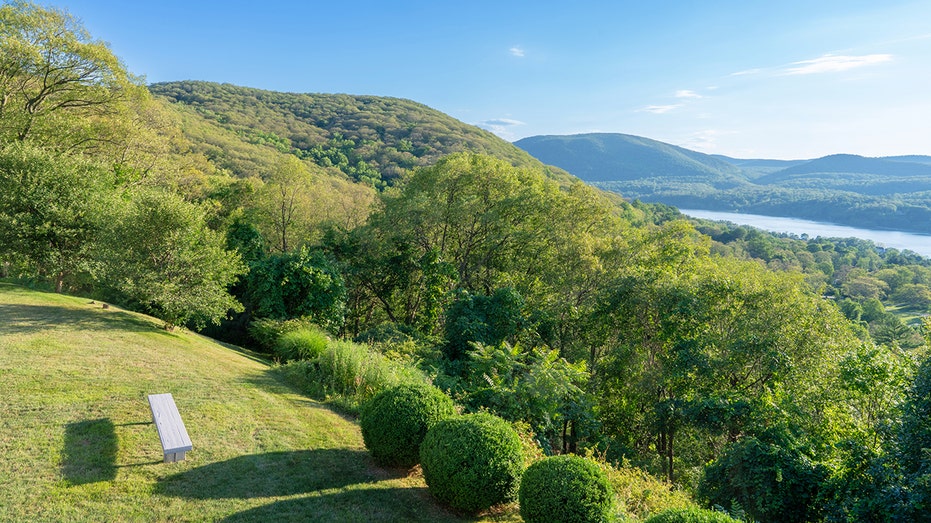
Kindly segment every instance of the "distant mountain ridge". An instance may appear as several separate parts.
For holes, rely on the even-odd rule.
[[[520,140],[514,143],[544,163],[560,167],[586,181],[595,182],[625,180],[634,180],[659,176],[694,177],[713,177],[728,180],[744,179],[742,171],[733,163],[691,150],[643,137],[621,134],[594,133],[570,136],[535,136]]]
[[[872,158],[849,154],[838,154],[803,160],[742,159],[718,155],[709,155],[650,139],[626,134],[595,133],[564,136],[533,136],[514,143],[543,162],[560,167],[594,185],[621,193],[624,197],[685,207],[722,211],[734,211],[819,220],[854,226],[931,233],[931,156],[915,155]]]

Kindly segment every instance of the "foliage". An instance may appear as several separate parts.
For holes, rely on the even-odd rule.
[[[189,322],[202,327],[206,322],[217,323],[231,311],[241,311],[242,307],[227,291],[244,269],[237,254],[225,250],[223,237],[205,227],[203,210],[172,194],[157,190],[138,190],[130,194],[131,199],[108,226],[101,255],[105,264],[104,270],[108,283],[129,299],[139,304],[154,315],[164,320],[169,328]]]
[[[461,401],[473,412],[486,410],[510,421],[522,421],[528,424],[545,450],[568,452],[577,450],[578,442],[594,433],[595,423],[591,411],[594,400],[586,390],[589,377],[584,362],[573,364],[558,356],[558,351],[539,348],[525,351],[520,345],[476,345],[464,367],[462,380],[457,382],[462,389]]]
[[[256,317],[282,320],[301,317],[307,317],[329,329],[336,330],[343,322],[346,292],[340,270],[321,252],[302,248],[297,251],[270,255],[253,264],[245,280],[245,297]]]
[[[642,469],[631,466],[626,462],[613,466],[599,459],[599,464],[606,474],[611,485],[618,505],[618,514],[624,517],[632,517],[636,520],[642,520],[653,514],[669,509],[697,508],[694,502],[686,492],[672,485],[661,480]]]
[[[328,343],[322,354],[314,360],[302,361],[290,363],[283,367],[283,373],[296,385],[315,398],[332,401],[350,412],[356,412],[362,403],[384,390],[401,384],[422,383],[426,381],[426,376],[419,370],[409,365],[389,359],[367,346],[350,342],[337,340]]]
[[[105,115],[108,109],[130,85],[130,80],[122,65],[104,43],[93,40],[77,19],[62,10],[43,8],[31,3],[18,0],[0,7],[0,141],[23,140],[38,135],[43,142],[66,147],[80,144],[87,136],[69,136],[70,132],[77,131],[86,126],[85,132],[93,129],[94,118]],[[62,120],[69,118],[85,118],[85,124],[72,125],[66,132],[60,129]]]
[[[524,328],[523,299],[513,288],[502,288],[497,290],[490,296],[474,295],[462,290],[447,308],[445,324],[445,338],[444,355],[451,360],[458,360],[467,354],[472,343],[488,345],[498,345],[506,341],[514,344],[517,334]]]
[[[368,223],[335,246],[350,262],[349,272],[360,317],[415,326],[427,335],[433,332],[454,289],[460,289],[473,297],[460,305],[486,301],[501,289],[511,289],[530,308],[549,321],[547,331],[554,344],[569,346],[579,343],[573,323],[552,325],[560,319],[577,320],[593,295],[592,290],[609,268],[598,256],[610,248],[612,234],[621,232],[623,224],[609,201],[578,183],[562,188],[538,170],[516,168],[498,159],[471,154],[458,154],[445,158],[432,167],[420,168],[406,178],[398,189],[384,193],[381,208],[374,213]],[[516,302],[511,301],[510,311],[515,312]],[[478,324],[488,320],[476,316]]]
[[[931,358],[926,358],[918,369],[904,405],[899,439],[898,460],[909,487],[908,510],[912,516],[926,518],[931,508],[931,463],[928,458],[931,451]]]
[[[728,507],[737,504],[752,518],[761,522],[806,522],[816,520],[819,515],[818,498],[820,488],[827,475],[827,471],[823,466],[815,464],[800,451],[783,440],[780,444],[768,443],[752,437],[743,439],[728,446],[723,455],[706,468],[699,490],[699,496],[710,505]]]
[[[810,292],[797,276],[768,272],[756,263],[679,253],[651,259],[635,272],[619,275],[599,314],[610,346],[601,364],[601,409],[607,432],[617,436],[617,442],[644,455],[653,443],[665,475],[671,479],[676,457],[695,467],[714,458],[724,444],[746,434],[758,433],[787,416],[788,422],[804,428],[820,446],[826,443],[820,436],[851,429],[845,412],[835,411],[828,392],[841,350],[855,342],[852,333],[834,307]],[[698,441],[706,442],[687,455],[684,451]],[[668,249],[674,246],[671,238],[664,242]]]
[[[274,352],[278,359],[284,362],[296,360],[311,360],[320,356],[324,351],[329,341],[328,337],[325,333],[318,329],[312,328],[301,328],[283,333],[277,340],[274,348]]]
[[[455,410],[452,400],[440,390],[427,384],[402,384],[383,391],[366,402],[360,409],[360,427],[366,447],[371,453],[375,461],[383,465],[405,467],[411,467],[418,463],[420,458],[420,446],[428,430],[439,421],[455,414]]]
[[[515,430],[505,421],[489,414],[478,413],[442,420],[429,430],[421,446],[421,463],[425,480],[431,493],[439,500],[458,510],[475,513],[516,498],[522,472],[521,442]]]
[[[736,523],[739,521],[722,512],[715,511],[698,508],[678,508],[676,509],[668,509],[646,519],[644,523]]]
[[[583,457],[572,455],[563,455],[546,458],[531,465],[523,474],[519,491],[520,513],[526,523],[540,523],[554,521],[570,523],[599,523],[612,521],[613,493],[606,475],[596,463]]]
[[[271,354],[272,353],[280,338],[287,333],[294,331],[314,328],[313,322],[308,318],[297,318],[286,320],[278,320],[270,318],[261,318],[251,322],[248,328],[251,339],[249,344]]]
[[[86,277],[94,272],[93,244],[97,241],[104,211],[104,204],[113,188],[110,178],[103,170],[80,160],[41,150],[26,144],[12,143],[0,149],[0,257],[16,264],[20,275],[35,275],[54,284],[56,291],[61,292],[66,284],[75,285],[82,274]]]

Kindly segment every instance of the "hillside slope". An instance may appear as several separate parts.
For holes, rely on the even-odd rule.
[[[457,152],[468,151],[491,155],[508,161],[514,165],[544,167],[539,161],[519,148],[489,132],[413,101],[396,98],[339,94],[315,94],[285,93],[200,81],[155,83],[148,87],[152,93],[169,102],[184,116],[184,133],[193,144],[194,149],[237,176],[263,175],[268,166],[266,158],[278,153],[291,153],[326,168],[332,168],[355,180],[370,183],[390,183],[407,170],[433,163],[441,157]],[[548,175],[567,180],[566,172],[556,168],[547,168]]]
[[[267,364],[249,355],[188,332],[167,333],[151,318],[71,297],[36,292],[0,282],[0,380],[3,384],[0,409],[0,521],[434,521],[460,521],[434,505],[419,477],[397,477],[375,467],[363,447],[358,426],[283,385]],[[148,411],[146,394],[172,392],[195,447],[185,462],[162,464],[159,441]]]

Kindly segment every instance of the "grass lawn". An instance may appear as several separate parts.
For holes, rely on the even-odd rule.
[[[420,476],[376,468],[363,446],[359,426],[281,383],[266,363],[247,353],[188,332],[165,332],[157,320],[83,299],[33,291],[0,282],[0,521],[431,521],[520,521],[514,510],[477,519],[461,518],[434,504]],[[145,397],[149,394],[171,392],[195,447],[183,462],[166,465]]]

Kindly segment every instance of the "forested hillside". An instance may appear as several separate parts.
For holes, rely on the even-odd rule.
[[[526,138],[515,143],[543,161],[563,168],[589,182],[627,197],[686,208],[741,212],[808,219],[868,228],[890,229],[931,233],[931,176],[927,157],[913,156],[886,158],[867,158],[846,153],[817,159],[786,161],[761,159],[749,160],[707,155],[644,138],[618,134],[585,134],[569,136],[545,136]]]
[[[185,114],[185,135],[191,140],[194,151],[203,154],[235,176],[246,177],[259,174],[268,169],[267,150],[256,149],[251,153],[230,154],[229,148],[243,149],[242,141],[283,153],[289,153],[322,167],[333,168],[352,179],[380,188],[395,181],[406,171],[433,163],[443,156],[457,152],[470,151],[506,159],[516,165],[543,167],[539,162],[518,148],[487,131],[461,122],[447,115],[412,101],[394,98],[337,94],[313,94],[281,93],[208,82],[187,81],[155,84],[148,87],[152,93],[171,102]],[[566,177],[559,169],[546,168],[554,176]]]
[[[931,364],[926,361],[931,278],[926,261],[906,253],[881,253],[868,244],[780,239],[748,229],[683,220],[674,209],[621,199],[538,163],[501,140],[410,101],[363,96],[283,94],[195,81],[146,87],[125,69],[107,45],[92,39],[72,15],[24,2],[0,5],[0,270],[6,280],[119,304],[159,317],[165,329],[189,328],[255,349],[281,364],[277,371],[308,394],[352,415],[368,412],[374,398],[400,384],[436,388],[464,414],[481,413],[508,434],[516,473],[552,454],[589,455],[609,480],[608,508],[620,519],[641,520],[666,507],[700,504],[748,520],[764,522],[917,520],[927,514],[931,464],[922,454],[931,444],[927,423]],[[648,168],[675,171],[674,165],[715,165],[715,183],[743,185],[739,168],[681,150],[665,150],[675,161],[657,158]],[[913,308],[913,325],[890,320],[881,300]],[[493,492],[496,502],[514,500],[513,480],[505,493]],[[495,509],[517,517],[511,504]]]

